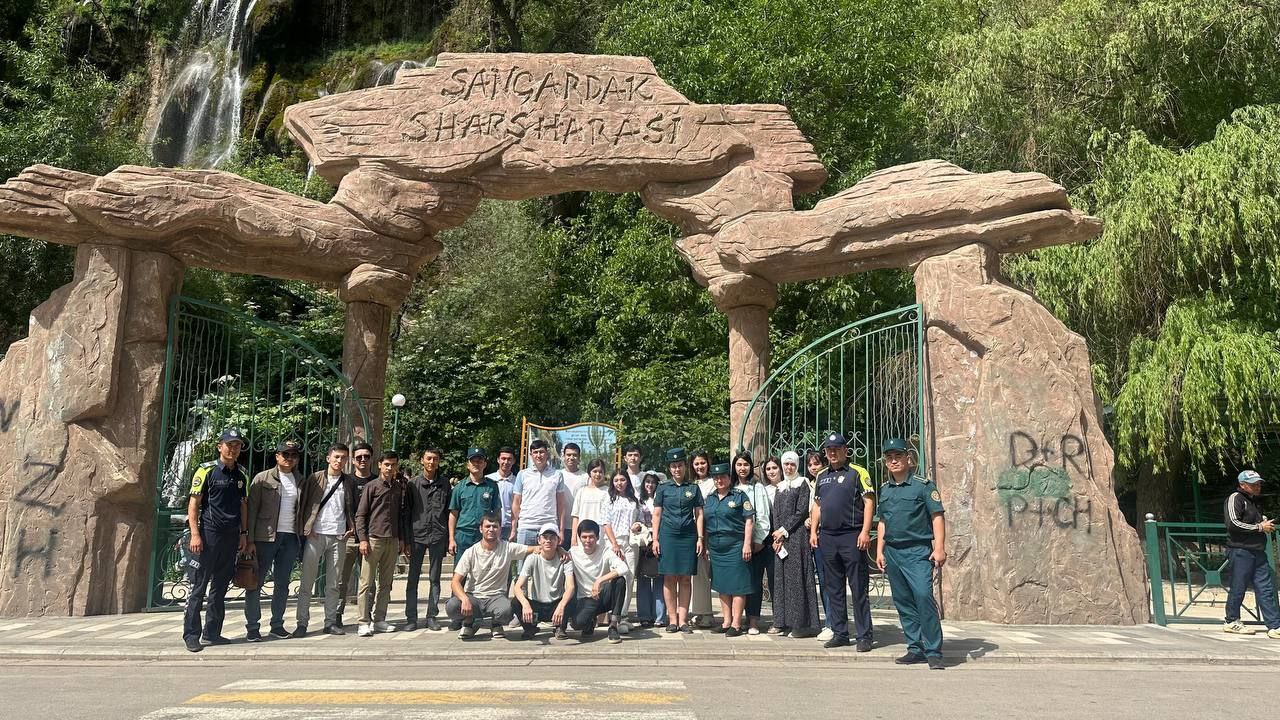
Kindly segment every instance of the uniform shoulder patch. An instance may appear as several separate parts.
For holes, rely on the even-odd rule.
[[[933,481],[927,476],[916,476],[922,484],[932,484]]]
[[[199,464],[199,468],[212,468],[217,465],[217,461],[210,461]]]
[[[939,492],[935,488],[930,495],[931,499],[939,503],[941,500]]]
[[[743,500],[743,509],[746,511],[752,511],[753,509],[752,503],[748,500]]]

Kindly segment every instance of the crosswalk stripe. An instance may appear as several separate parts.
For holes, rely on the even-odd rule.
[[[129,632],[120,636],[120,639],[137,639],[167,632],[172,632],[172,628],[166,627],[160,627],[158,628],[152,628],[133,632]]]
[[[692,711],[603,711],[555,708],[530,709],[505,707],[452,707],[444,709],[391,707],[360,707],[359,714],[362,720],[698,720]],[[350,720],[352,709],[344,707],[310,707],[302,708],[268,707],[201,707],[184,706],[159,709],[143,716],[140,720]]]
[[[68,634],[75,631],[78,628],[72,627],[67,627],[45,632],[30,636],[30,639],[46,639],[63,635]]]
[[[186,704],[214,704],[241,703],[263,705],[430,705],[575,704],[667,705],[688,701],[688,696],[683,694],[634,691],[609,692],[596,690],[585,692],[545,691],[524,691],[520,692],[500,691],[461,692],[451,691],[240,691],[204,693],[188,700]]]
[[[538,681],[516,680],[399,680],[319,679],[297,680],[245,679],[227,683],[217,689],[224,691],[366,691],[465,692],[501,691],[514,692],[538,691],[583,692],[614,689],[655,691],[660,690],[683,691],[687,688],[683,681],[616,680],[612,681],[564,681],[552,680]]]

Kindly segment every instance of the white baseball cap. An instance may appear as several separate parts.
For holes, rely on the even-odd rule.
[[[539,536],[544,535],[548,533],[552,533],[559,537],[560,531],[559,527],[553,523],[544,523],[539,530]]]

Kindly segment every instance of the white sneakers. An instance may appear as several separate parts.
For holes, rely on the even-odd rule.
[[[759,629],[754,627],[748,628],[747,634],[750,636],[755,636],[760,635]]]
[[[463,625],[458,634],[459,639],[469,639],[476,634],[476,628],[472,625]]]
[[[824,627],[821,631],[817,636],[816,639],[824,642],[833,638],[834,634],[830,627]]]
[[[374,634],[373,625],[366,623],[360,623],[358,629],[358,637],[370,637]]]
[[[1275,629],[1271,629],[1267,631],[1267,637],[1271,639],[1280,639],[1280,628]]]
[[[1238,620],[1237,621],[1229,622],[1224,624],[1223,629],[1225,633],[1245,635],[1254,635],[1256,631],[1248,627]]]
[[[375,622],[373,625],[374,632],[379,633],[389,633],[397,631],[397,627],[390,624],[384,621],[385,622]]]

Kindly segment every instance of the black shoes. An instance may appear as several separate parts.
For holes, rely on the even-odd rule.
[[[686,624],[680,628],[681,633],[692,634],[694,631],[694,626],[690,623],[691,624]]]
[[[860,653],[865,653],[871,651],[873,646],[871,640],[858,640],[856,643],[856,651]]]
[[[307,634],[307,627],[299,624],[291,634],[292,637],[297,638],[304,638]]]
[[[521,634],[521,640],[530,640],[534,639],[537,633],[536,627],[525,629]]]
[[[589,627],[585,629],[580,631],[580,639],[585,640],[592,638],[594,636],[595,628],[593,627]]]
[[[200,642],[205,645],[226,645],[232,642],[228,639],[220,635],[211,637],[206,636],[200,637]]]
[[[435,618],[427,618],[426,623],[426,629],[433,631],[438,631],[442,628]]]
[[[282,627],[275,628],[270,628],[269,635],[279,639],[287,639],[291,637],[291,634]]]
[[[675,624],[669,624],[666,628],[666,632],[671,633],[675,633],[679,632],[679,627]]]
[[[742,635],[742,631],[739,629],[732,626],[724,629],[724,633],[725,637],[729,638],[733,638]]]
[[[621,636],[616,625],[611,625],[608,630],[608,642],[612,644],[617,644],[622,642]]]
[[[562,627],[557,627],[554,636],[556,640],[564,640],[568,638],[567,631]]]
[[[895,658],[895,663],[901,665],[909,665],[920,664],[928,662],[928,659],[921,655],[913,652],[909,652],[896,659]]]
[[[248,630],[246,636],[246,640],[249,642],[259,642],[263,640],[263,638],[259,630]]]
[[[419,627],[416,621],[407,621],[400,629],[405,632],[411,632],[416,631]]]
[[[203,646],[198,637],[185,637],[184,642],[186,649],[190,652],[195,653],[203,651]]]
[[[942,656],[929,656],[927,659],[928,665],[930,670],[944,670],[945,668]]]
[[[717,634],[722,634],[726,633],[728,629],[724,626],[716,626],[711,628],[710,632]]]
[[[847,636],[841,636],[837,635],[826,641],[823,645],[823,647],[829,649],[833,648],[849,646],[852,644],[850,640]]]
[[[340,624],[331,625],[325,626],[324,631],[325,634],[334,635],[346,635],[345,631]]]
[[[505,633],[503,627],[499,624],[495,622],[491,628],[491,637],[495,639],[501,638],[505,638]]]

